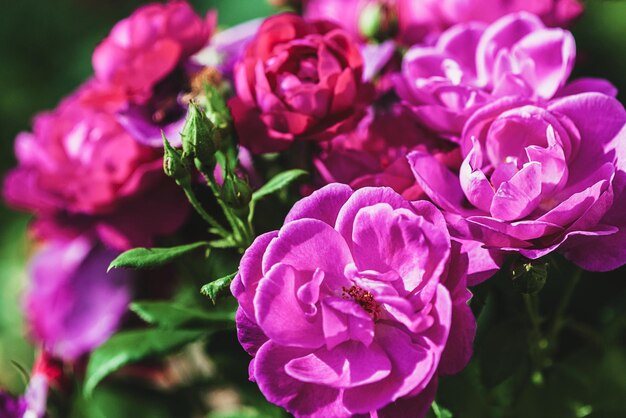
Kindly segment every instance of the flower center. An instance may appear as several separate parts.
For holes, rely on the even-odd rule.
[[[152,98],[144,105],[144,110],[153,123],[163,126],[178,120],[184,116],[185,112],[185,108],[179,103],[178,96],[181,91],[190,91],[189,78],[182,67],[178,67],[169,75],[154,86]]]
[[[379,319],[381,315],[380,307],[374,298],[371,292],[365,290],[353,284],[350,288],[342,287],[342,298],[347,299],[352,299],[364,309],[372,318],[375,321]]]

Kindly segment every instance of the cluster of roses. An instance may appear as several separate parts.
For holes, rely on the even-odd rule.
[[[505,255],[515,252],[534,260],[557,250],[578,266],[594,271],[612,270],[626,263],[626,113],[609,81],[594,79],[568,80],[576,57],[572,33],[560,28],[583,12],[577,0],[495,1],[486,10],[482,1],[307,0],[303,3],[304,17],[287,12],[211,36],[216,20],[212,13],[202,20],[183,2],[145,6],[118,24],[93,54],[95,76],[54,111],[36,117],[33,133],[20,134],[15,145],[20,165],[5,179],[4,196],[11,205],[34,212],[33,232],[47,244],[32,263],[33,291],[26,296],[26,312],[33,335],[52,354],[71,361],[97,346],[115,330],[129,300],[131,279],[126,271],[105,275],[107,263],[121,250],[151,244],[155,236],[176,234],[189,210],[183,194],[162,172],[161,130],[177,145],[189,102],[197,94],[195,78],[206,76],[201,49],[208,46],[223,54],[219,70],[224,78],[232,77],[235,93],[228,103],[241,147],[255,154],[282,152],[306,143],[317,190],[294,206],[281,229],[258,237],[244,255],[231,289],[238,301],[237,323],[240,342],[253,358],[249,373],[267,399],[299,417],[422,417],[433,402],[439,375],[460,372],[470,359],[476,323],[468,304],[471,294],[466,288],[484,281],[501,268]]]
[[[190,58],[207,44],[215,28],[216,14],[210,13],[203,20],[185,2],[147,5],[117,24],[93,54],[94,75],[52,111],[40,114],[35,118],[32,132],[20,134],[16,139],[15,150],[19,165],[5,178],[3,192],[5,202],[16,208],[35,214],[30,230],[42,245],[31,260],[30,273],[31,282],[24,298],[24,310],[31,337],[41,344],[43,351],[39,362],[54,364],[55,357],[67,361],[76,361],[102,343],[117,329],[131,299],[134,285],[132,272],[119,270],[107,273],[107,266],[119,252],[135,247],[152,245],[155,237],[174,234],[182,226],[189,212],[189,206],[182,191],[163,172],[163,153],[161,131],[166,132],[174,143],[180,144],[180,133],[187,112],[188,96],[193,94],[193,79],[203,69]],[[30,408],[31,416],[44,416],[45,396],[39,390],[34,402],[15,403],[14,408]],[[38,380],[56,377],[55,367],[43,366],[33,372]]]

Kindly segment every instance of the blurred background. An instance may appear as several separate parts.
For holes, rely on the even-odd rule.
[[[90,57],[94,48],[116,22],[130,14],[137,6],[148,2],[136,0],[54,0],[3,1],[0,17],[0,179],[14,165],[13,140],[18,132],[29,129],[33,115],[42,110],[53,108],[61,98],[69,93],[92,73]],[[0,386],[19,393],[23,388],[23,382],[16,368],[12,364],[13,360],[29,370],[33,360],[33,352],[26,340],[20,315],[20,294],[25,285],[25,261],[29,252],[29,246],[25,234],[28,218],[24,215],[13,212],[0,203]],[[586,2],[587,11],[573,28],[578,48],[578,60],[575,74],[607,78],[619,87],[621,102],[626,101],[626,1],[614,0],[590,0]],[[585,279],[574,304],[585,305],[585,291],[594,294],[599,306],[614,306],[622,319],[620,334],[623,335],[626,294],[617,272]],[[220,27],[226,27],[251,18],[269,14],[273,11],[264,0],[193,0],[197,10],[203,13],[210,8],[218,8]],[[618,346],[621,353],[620,365],[625,366],[623,344]],[[621,387],[626,390],[626,378],[622,376]]]

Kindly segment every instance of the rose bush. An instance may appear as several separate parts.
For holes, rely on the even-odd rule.
[[[544,102],[535,102],[520,98],[503,98],[478,110],[467,123],[463,132],[461,145],[464,161],[457,176],[431,156],[421,152],[410,154],[409,159],[418,182],[430,198],[445,210],[450,224],[467,224],[470,235],[489,248],[517,252],[531,259],[536,259],[557,249],[575,264],[592,271],[609,271],[626,263],[626,226],[624,222],[626,171],[626,112],[621,104],[612,97],[598,93],[584,93]]]
[[[258,237],[242,258],[239,273],[230,288],[240,303],[237,315],[238,336],[244,348],[254,357],[250,365],[250,378],[256,381],[266,398],[299,417],[348,417],[358,414],[386,417],[423,417],[432,402],[439,373],[456,373],[469,361],[476,322],[467,304],[470,295],[465,286],[466,259],[450,241],[443,217],[430,202],[409,202],[388,188],[365,188],[354,192],[346,185],[332,184],[314,193],[294,206],[281,229]]]
[[[358,46],[347,33],[334,24],[323,21],[309,22],[294,14],[281,14],[265,19],[255,37],[248,45],[243,56],[235,68],[235,81],[237,94],[229,103],[240,142],[254,153],[272,152],[286,149],[295,140],[326,140],[353,127],[365,108],[370,94],[369,86],[363,82],[363,62]]]

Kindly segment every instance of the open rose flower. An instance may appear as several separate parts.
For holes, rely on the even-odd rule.
[[[259,236],[245,254],[231,288],[240,305],[237,315],[238,334],[241,344],[254,357],[250,365],[250,378],[256,382],[267,399],[298,417],[350,417],[354,415],[395,418],[424,416],[433,400],[438,374],[459,372],[469,360],[476,323],[467,303],[470,295],[465,286],[466,256],[459,253],[456,243],[452,245],[441,213],[428,201],[409,202],[389,188],[365,188],[354,192],[347,185],[331,184],[294,205],[282,229]]]
[[[117,328],[130,300],[132,273],[125,270],[113,270],[107,274],[107,267],[117,254],[94,245],[92,241],[85,237],[80,237],[71,241],[53,241],[35,255],[31,263],[30,270],[31,282],[25,297],[24,308],[29,329],[33,338],[42,344],[47,351],[65,360],[74,360],[103,343]]]
[[[464,128],[461,146],[464,158],[459,174],[455,175],[431,156],[417,151],[409,156],[417,180],[431,199],[444,209],[450,222],[468,226],[466,230],[486,247],[518,252],[533,260],[558,249],[575,264],[592,271],[612,270],[626,263],[626,226],[624,222],[626,173],[626,112],[621,104],[612,97],[596,93],[584,93],[546,102],[534,102],[519,98],[505,98],[486,106],[475,113]]]
[[[164,4],[155,3],[141,7],[130,16],[116,24],[109,35],[94,51],[93,62],[96,80],[101,84],[99,90],[93,92],[96,96],[92,100],[108,100],[117,105],[117,115],[119,120],[136,140],[154,146],[162,146],[161,129],[175,144],[180,142],[179,134],[184,123],[186,107],[182,97],[191,90],[190,78],[202,68],[190,60],[191,56],[207,44],[216,24],[216,14],[210,12],[205,19],[200,18],[186,2],[174,1]]]
[[[396,36],[397,40],[407,45],[427,40],[457,23],[479,22],[490,23],[510,13],[524,11],[537,15],[549,27],[567,26],[583,12],[584,7],[579,0],[432,0],[306,0],[304,4],[305,17],[316,19],[327,19],[338,23],[357,38],[367,38],[370,21],[378,23],[378,35]]]
[[[417,183],[406,158],[409,152],[418,149],[430,152],[450,167],[459,167],[461,162],[458,147],[446,141],[436,139],[421,128],[413,116],[406,108],[396,104],[387,109],[378,107],[372,108],[353,131],[338,136],[328,143],[323,145],[323,149],[314,162],[323,184],[337,182],[347,184],[356,189],[368,186],[389,186],[408,200],[416,200],[423,196],[423,192]]]
[[[272,152],[286,149],[295,139],[326,140],[353,127],[367,104],[370,92],[369,85],[363,82],[363,61],[358,47],[347,33],[333,23],[320,21],[308,22],[293,14],[281,14],[269,18],[263,22],[255,38],[249,43],[243,56],[235,67],[236,96],[229,103],[240,142],[254,153]]]
[[[180,227],[186,216],[188,209],[184,196],[172,180],[166,177],[162,170],[162,151],[141,144],[131,138],[109,113],[83,105],[79,97],[89,93],[90,84],[60,104],[56,110],[38,115],[35,119],[32,133],[22,133],[16,138],[15,148],[19,166],[9,173],[4,184],[4,197],[11,206],[35,213],[34,232],[41,238],[50,239],[75,236],[88,231],[96,233],[108,246],[122,250],[138,246],[151,245],[155,236],[170,234]]]
[[[566,82],[571,72],[575,56],[575,40],[569,31],[546,28],[539,18],[526,12],[506,16],[488,26],[478,23],[457,25],[443,33],[434,46],[415,45],[405,55],[402,67],[402,75],[396,78],[396,91],[403,100],[428,127],[443,134],[454,136],[459,135],[467,118],[479,107],[497,98],[510,95],[523,97],[551,99]]]
[[[396,0],[399,17],[399,32],[402,40],[409,45],[423,40],[434,33],[440,32],[458,23],[477,22],[491,23],[510,13],[525,11],[538,16],[547,25],[553,27],[566,27],[583,12],[584,8],[582,3],[578,0],[455,0]]]

